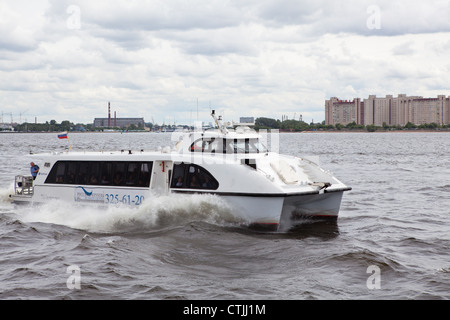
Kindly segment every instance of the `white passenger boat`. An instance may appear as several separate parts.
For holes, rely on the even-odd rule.
[[[138,206],[152,197],[177,193],[182,194],[212,194],[224,199],[234,215],[252,226],[262,226],[277,230],[286,230],[291,224],[292,219],[305,216],[336,219],[340,208],[343,192],[351,189],[313,162],[304,158],[283,155],[267,150],[261,135],[248,127],[238,125],[235,130],[228,129],[214,112],[212,113],[217,129],[198,132],[180,133],[181,137],[173,150],[165,149],[149,152],[145,151],[89,152],[63,152],[41,155],[42,161],[40,170],[35,181],[29,176],[18,175],[15,179],[14,194],[10,195],[14,203],[45,203],[54,199],[83,204],[118,205]]]

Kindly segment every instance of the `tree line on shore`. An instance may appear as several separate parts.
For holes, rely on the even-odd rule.
[[[391,126],[385,123],[381,126],[377,126],[372,124],[368,125],[364,125],[353,122],[346,125],[339,124],[333,125],[326,125],[324,120],[320,123],[311,123],[309,124],[303,121],[295,120],[286,120],[282,121],[270,118],[257,118],[255,121],[255,130],[264,129],[278,129],[281,131],[292,131],[296,132],[301,131],[364,131],[371,132],[380,131],[403,130],[450,130],[450,124],[442,125],[435,123],[417,125],[409,122],[404,126],[397,125]]]
[[[91,124],[85,124],[79,123],[75,124],[67,120],[65,120],[59,123],[55,120],[51,120],[44,123],[25,123],[19,124],[14,127],[14,130],[18,132],[52,132],[75,131],[101,131],[107,128],[96,128]],[[142,130],[144,129],[133,124],[132,124],[125,129],[130,130]],[[108,128],[109,129],[121,130],[125,128],[113,127]],[[151,127],[151,123],[145,125]]]
[[[47,132],[68,131],[72,131],[76,127],[86,127],[82,124],[77,124],[77,125],[67,120],[65,120],[58,124],[56,120],[52,120],[44,123],[26,123],[18,124],[14,126],[14,130],[20,132]]]

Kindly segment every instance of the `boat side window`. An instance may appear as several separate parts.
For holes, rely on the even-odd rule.
[[[205,169],[197,165],[191,164],[186,164],[182,163],[180,164],[175,164],[173,169],[173,173],[171,185],[171,188],[178,188],[201,189],[210,189],[214,190],[218,188],[218,183],[216,179]]]
[[[225,153],[230,154],[245,153],[249,153],[249,149],[248,140],[250,139],[224,139],[225,149]]]
[[[230,139],[203,138],[199,139],[192,143],[189,149],[192,152],[219,153],[233,154],[252,153],[261,153],[266,151],[266,147],[260,142],[258,138],[231,139]]]
[[[204,138],[196,140],[195,142],[191,144],[190,149],[191,152],[195,152],[214,153],[223,153],[223,150],[222,139],[217,139],[213,137],[211,138]]]
[[[66,164],[63,162],[61,163],[59,163],[57,168],[56,175],[56,183],[64,183],[64,176]]]
[[[139,176],[140,166],[139,164],[135,162],[130,162],[132,163],[128,163],[128,166],[126,175],[125,184],[128,186],[133,186],[137,185],[137,181]]]
[[[199,176],[197,171],[194,165],[190,165],[188,170],[187,183],[187,187],[190,188],[200,188],[201,186],[201,184]]]
[[[248,139],[235,139],[235,150],[234,148],[235,153],[248,153]]]
[[[263,152],[264,148],[257,139],[251,139],[247,138],[243,139],[230,139],[202,138],[204,139],[199,139],[192,143],[190,147],[190,151],[193,152],[218,153],[235,154],[252,153],[256,153]]]
[[[203,139],[203,152],[208,153],[213,153],[217,152],[214,150],[217,148],[217,144],[215,140],[217,140],[214,138],[210,138],[206,139]]]
[[[78,173],[77,171],[75,183],[78,184],[84,185],[88,184],[89,178],[89,162],[84,161],[80,162],[79,161]]]
[[[261,143],[259,139],[248,139],[248,149],[249,153],[262,153],[266,152],[266,150],[265,146]],[[247,144],[247,142],[245,143]],[[245,146],[247,147],[247,145]]]
[[[210,142],[211,153],[223,153],[224,148],[224,144],[223,143],[224,139],[217,139],[213,138],[214,140]]]
[[[152,162],[143,162],[141,163],[140,164],[140,173],[138,179],[138,186],[141,187],[149,187],[152,168]]]
[[[173,167],[173,172],[172,177],[171,188],[184,188],[186,184],[185,181],[185,166],[187,166],[183,163],[179,164],[175,164]]]
[[[115,162],[114,164],[114,168],[113,185],[118,186],[126,185],[125,184],[125,162]]]
[[[254,139],[246,138],[244,139],[224,139],[225,153],[229,154],[256,153],[265,152],[265,148],[263,144],[260,143],[259,139]]]
[[[112,183],[113,170],[113,166],[112,162],[103,162],[101,174],[100,183],[102,185],[111,185]]]
[[[234,150],[235,150],[235,146],[234,139],[224,139],[224,153],[231,154],[235,153]]]
[[[191,144],[190,149],[191,152],[203,152],[203,139],[198,139]]]
[[[89,166],[90,168],[88,184],[93,185],[99,185],[101,181],[101,162],[90,162]]]
[[[152,167],[152,162],[133,162],[99,161],[57,161],[54,165],[45,181],[46,184],[51,183],[87,185],[109,185],[118,186],[141,187],[149,187]]]
[[[45,183],[64,183],[64,179],[66,166],[66,163],[62,161],[57,161],[53,166],[50,172],[45,181]]]
[[[66,172],[64,180],[66,184],[73,184],[75,183],[77,168],[78,167],[77,162],[69,161],[71,162],[66,162],[67,164],[67,172]]]

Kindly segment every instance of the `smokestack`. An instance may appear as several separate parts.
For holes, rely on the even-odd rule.
[[[116,115],[116,111],[114,111],[114,127],[117,127],[117,122],[116,119],[117,121]]]
[[[111,119],[110,106],[110,102],[108,102],[108,127],[112,126],[111,125]]]

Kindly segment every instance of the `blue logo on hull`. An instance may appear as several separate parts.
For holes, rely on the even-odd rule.
[[[89,191],[84,188],[85,187],[79,186],[75,188],[74,193],[74,201],[77,202],[94,202],[103,203],[104,201],[104,193],[102,192],[97,192],[99,191],[93,192],[96,190]]]
[[[85,188],[80,186],[80,187],[77,188],[81,188],[84,192],[86,196],[91,196],[93,192],[91,191],[92,192],[88,192]]]

